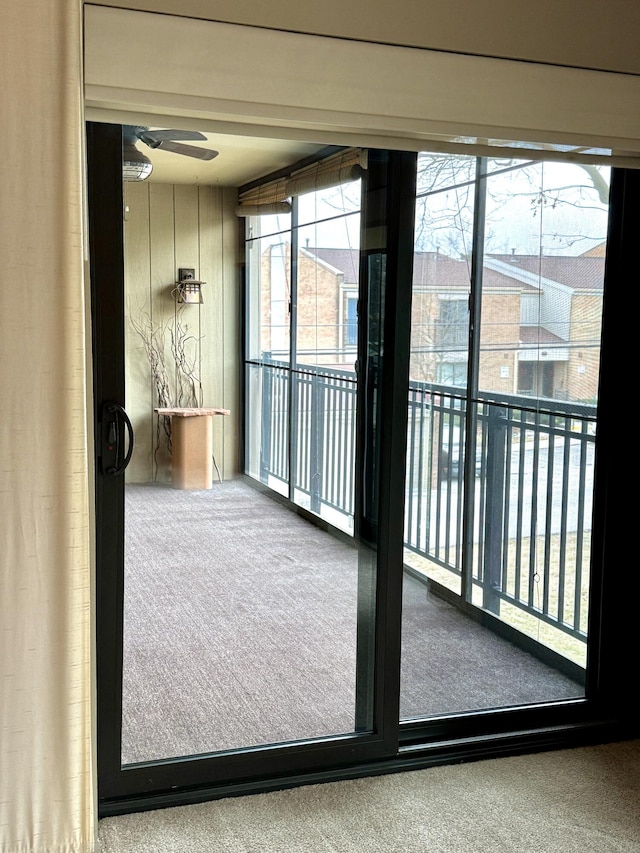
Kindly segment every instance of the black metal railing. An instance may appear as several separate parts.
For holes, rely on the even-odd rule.
[[[512,395],[484,395],[469,405],[461,389],[429,383],[409,383],[405,521],[405,548],[452,575],[468,581],[460,589],[480,590],[483,607],[497,614],[505,603],[582,641],[586,640],[593,460],[595,437],[595,406],[554,402],[546,409],[529,398]],[[322,514],[324,507],[351,517],[354,509],[356,379],[353,371],[302,365],[293,370],[283,363],[262,362],[262,479],[288,482],[290,463],[293,471],[294,499],[302,498],[313,512]],[[465,482],[474,499],[465,501]]]
[[[271,477],[288,484],[289,478],[289,366],[283,363],[271,362],[260,364],[262,390],[261,399],[260,474],[262,481],[267,483]]]
[[[296,492],[307,496],[309,508],[318,514],[324,505],[349,517],[354,513],[354,485],[356,380],[354,371],[312,366],[299,366],[294,369],[283,363],[262,362],[262,431],[260,468],[262,480],[267,483],[270,478],[289,483],[289,463],[293,472],[293,486]],[[291,407],[295,428],[289,436],[289,413]]]
[[[455,389],[415,382],[410,383],[405,520],[405,547],[462,579],[465,553],[472,582],[482,593],[482,606],[497,614],[504,602],[582,641],[586,640],[595,428],[595,407],[591,406],[545,401],[536,409],[531,398],[508,395],[487,395],[472,404],[475,433],[466,440],[467,402]],[[473,500],[464,505],[464,482],[472,483]],[[471,450],[470,471],[465,482],[465,460]]]
[[[309,496],[311,510],[319,513],[323,505],[349,516],[353,515],[353,499],[355,444],[356,382],[353,371],[321,368],[319,373],[315,367],[295,369],[292,374],[297,429],[295,439],[295,489]]]
[[[486,492],[480,504],[483,511],[477,529],[485,535],[478,535],[473,568],[473,580],[481,583],[485,592],[485,606],[498,613],[501,602],[506,602],[581,640],[586,640],[587,625],[591,519],[596,426],[595,407],[554,401],[552,406],[533,408],[531,398],[503,397],[478,403],[479,420],[487,441],[486,470]]]

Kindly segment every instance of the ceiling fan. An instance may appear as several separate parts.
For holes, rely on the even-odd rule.
[[[218,151],[208,148],[185,144],[185,140],[192,141],[199,141],[206,140],[206,136],[200,132],[174,129],[158,130],[151,130],[147,127],[141,126],[123,126],[123,179],[129,181],[140,181],[145,180],[152,174],[153,166],[150,160],[137,146],[139,141],[152,149],[160,149],[206,161],[214,159],[218,155]]]

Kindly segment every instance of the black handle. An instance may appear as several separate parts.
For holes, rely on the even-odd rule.
[[[134,434],[132,425],[123,407],[113,402],[106,402],[102,408],[101,431],[101,463],[102,471],[105,475],[116,476],[124,472],[131,459],[134,446]],[[125,426],[128,434],[127,450],[124,452],[124,442],[123,425]]]

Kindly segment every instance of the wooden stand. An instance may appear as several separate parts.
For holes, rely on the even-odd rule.
[[[155,408],[155,412],[160,415],[172,417],[172,483],[175,488],[188,490],[211,489],[213,479],[212,428],[212,415],[230,415],[230,410],[215,408]]]

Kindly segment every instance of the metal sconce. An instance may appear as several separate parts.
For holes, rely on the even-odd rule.
[[[177,302],[187,304],[203,304],[202,287],[206,282],[199,281],[195,279],[195,269],[187,268],[179,268],[178,273],[179,281],[175,283],[174,294]]]

